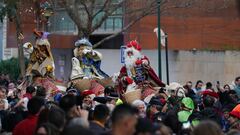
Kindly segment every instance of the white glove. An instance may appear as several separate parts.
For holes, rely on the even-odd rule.
[[[144,65],[148,65],[150,63],[146,60],[142,60],[142,64]]]
[[[88,49],[84,49],[83,52],[83,54],[86,54],[91,52],[92,51]]]

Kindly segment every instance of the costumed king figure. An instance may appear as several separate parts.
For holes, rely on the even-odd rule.
[[[165,87],[165,85],[158,77],[152,68],[151,68],[149,59],[144,55],[141,54],[141,47],[137,41],[133,40],[134,41],[130,41],[125,47],[127,48],[124,51],[124,66],[121,68],[120,73],[117,80],[118,84],[117,89],[121,96],[122,95],[128,90],[135,89],[140,89],[141,91],[141,98],[144,99],[148,96],[154,93],[154,87]]]
[[[97,51],[92,49],[92,45],[89,41],[88,39],[84,38],[75,42],[75,49],[73,50],[74,54],[74,56],[72,59],[72,70],[70,78],[72,83],[73,83],[78,90],[84,90],[89,89],[87,90],[95,89],[97,91],[104,89],[104,87],[97,83],[96,80],[103,80],[107,78],[109,78],[109,76],[100,69],[102,57],[102,55],[101,53]],[[95,81],[94,84],[96,86],[93,86],[93,81]],[[97,93],[96,91],[95,95]]]
[[[23,46],[25,52],[30,54],[29,62],[27,67],[25,79],[21,85],[20,84],[19,88],[24,90],[27,86],[32,85],[36,85],[34,86],[40,85],[44,87],[47,90],[48,94],[58,91],[58,89],[54,83],[54,69],[55,69],[53,57],[50,48],[50,44],[47,38],[48,34],[50,33],[34,30],[34,34],[36,35],[36,43],[34,47],[30,42],[25,43]]]

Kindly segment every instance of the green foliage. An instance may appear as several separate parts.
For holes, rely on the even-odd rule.
[[[12,80],[16,81],[18,78],[20,74],[20,69],[19,60],[16,58],[10,58],[12,59],[0,61],[0,74],[9,74],[11,80]]]

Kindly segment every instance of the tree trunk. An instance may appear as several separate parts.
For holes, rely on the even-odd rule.
[[[17,41],[18,49],[18,53],[19,63],[20,67],[21,77],[24,77],[25,75],[25,65],[24,56],[23,47],[22,30],[21,28],[20,15],[18,11],[15,19],[16,31]]]
[[[78,38],[81,39],[81,38],[85,38],[89,39],[91,33],[86,29],[82,28],[83,27],[78,27]]]

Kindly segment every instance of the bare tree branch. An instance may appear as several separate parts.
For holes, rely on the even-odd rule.
[[[87,36],[85,35],[89,33],[85,31],[87,31],[87,28],[83,26],[83,21],[82,23],[81,16],[76,12],[79,12],[78,9],[77,5],[74,3],[77,1],[73,0],[75,1],[67,0],[59,0],[62,4],[65,9],[70,17],[75,23],[77,26],[78,30],[82,30],[80,31],[79,31],[78,35],[80,35]]]
[[[124,2],[124,1],[119,2],[121,3],[115,4],[117,5],[110,4],[104,9],[103,10],[105,13],[98,22],[95,23],[92,27],[91,33],[92,32],[93,32],[100,27],[101,27],[101,26],[106,19],[111,15],[113,15],[111,14],[119,8],[122,7],[122,6]]]
[[[105,38],[98,42],[99,43],[94,44],[93,48],[95,48],[99,46],[104,43],[104,42],[117,36],[123,32],[125,31],[132,26],[137,22],[146,16],[153,13],[154,9],[153,11],[154,7],[152,10],[149,10],[144,12],[140,15],[138,16],[133,20],[120,31],[109,36]]]
[[[154,14],[156,13],[158,4],[156,0],[122,0],[117,3],[114,3],[113,0],[103,0],[99,3],[100,0],[55,0],[58,1],[62,1],[64,6],[70,17],[76,24],[78,29],[78,36],[80,37],[84,36],[88,37],[97,29],[101,27],[103,23],[107,20],[108,17],[114,15],[112,14],[120,8],[123,8],[123,14],[129,24],[124,25],[124,27],[121,31],[114,34],[104,39],[95,45],[95,47],[98,46],[105,41],[111,38],[116,36],[124,31],[133,25],[142,18],[147,15]],[[162,14],[166,12],[171,13],[170,9],[175,8],[185,8],[193,6],[193,4],[199,2],[204,4],[197,4],[201,7],[204,7],[209,0],[200,0],[202,1],[196,0],[161,0],[160,3],[161,8],[160,12]],[[101,12],[104,15],[100,15]],[[221,0],[224,1],[229,1],[227,0]]]
[[[103,11],[107,6],[108,5],[109,5],[111,0],[105,0],[104,4],[103,5],[100,10],[97,11],[93,16],[94,19],[99,13],[103,12]]]
[[[87,5],[85,4],[88,4],[84,1],[80,0],[81,6],[82,4],[88,16],[88,19],[91,15]]]

